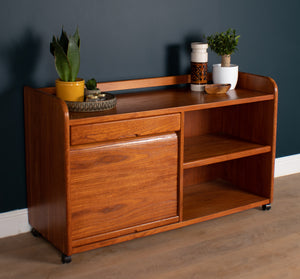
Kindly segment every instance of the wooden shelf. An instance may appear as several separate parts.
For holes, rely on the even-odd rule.
[[[219,215],[214,217],[222,216],[241,211],[243,209],[252,208],[269,202],[267,198],[258,196],[235,188],[228,182],[221,180],[215,180],[199,184],[184,187],[183,205],[183,221],[186,221],[197,218],[201,218],[212,215]]]
[[[204,135],[186,138],[184,144],[184,162],[183,167],[185,169],[207,165],[211,164],[240,158],[264,153],[271,151],[271,147],[249,142],[234,138],[222,135],[217,135],[207,134],[209,135]]]

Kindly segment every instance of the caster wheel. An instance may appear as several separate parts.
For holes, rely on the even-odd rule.
[[[66,263],[67,264],[71,262],[72,260],[71,256],[68,256],[64,254],[62,254],[62,256],[61,260],[64,265]]]
[[[265,204],[267,205],[263,205],[262,208],[265,212],[265,210],[270,210],[271,208],[271,204]]]
[[[34,237],[41,237],[41,235],[36,229],[32,228],[31,232]]]

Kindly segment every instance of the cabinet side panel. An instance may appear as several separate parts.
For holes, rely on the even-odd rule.
[[[68,151],[69,147],[68,142],[69,138],[68,125],[68,111],[62,102],[54,96],[26,87],[24,91],[25,127],[26,151],[26,165],[28,200],[29,223],[57,248],[66,254],[70,254],[70,246],[67,242],[67,195]]]
[[[136,226],[172,217],[177,215],[177,173],[178,147],[177,134],[172,134],[135,139],[125,142],[92,148],[71,151],[71,192],[72,214],[72,234],[73,240]]]
[[[243,88],[251,90],[264,92],[272,94],[276,94],[278,90],[277,85],[273,79],[272,78],[258,75],[241,72],[239,72],[239,76],[237,86],[237,88]]]

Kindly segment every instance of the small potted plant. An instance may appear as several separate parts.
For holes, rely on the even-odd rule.
[[[90,79],[85,83],[85,87],[86,85],[84,96],[85,94],[85,100],[88,102],[94,101],[98,101],[101,100],[101,94],[102,96],[100,89],[97,88],[97,83],[95,79],[93,78],[91,79]]]
[[[55,64],[56,70],[60,78],[56,80],[56,95],[60,98],[67,101],[83,101],[84,97],[84,80],[77,77],[79,71],[80,63],[80,38],[78,28],[77,29],[73,36],[68,36],[63,29],[60,38],[53,36],[52,42],[50,44],[50,53],[54,56],[55,60]]]
[[[89,79],[85,84],[86,88],[85,91],[85,95],[95,94],[99,94],[100,93],[100,89],[97,88],[97,83],[95,79],[93,78],[91,79]]]
[[[240,35],[236,35],[236,31],[230,28],[226,31],[221,33],[217,33],[213,35],[207,37],[208,44],[212,51],[213,51],[222,57],[221,64],[214,64],[212,73],[213,77],[213,83],[218,84],[224,84],[231,83],[231,88],[229,89],[234,89],[236,85],[238,78],[238,66],[234,64],[231,64],[231,54],[237,51],[237,47]]]

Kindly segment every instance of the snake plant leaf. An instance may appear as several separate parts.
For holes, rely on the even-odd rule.
[[[80,39],[78,30],[78,26],[77,29],[73,36],[69,37],[62,27],[62,30],[60,38],[53,37],[52,41],[50,44],[50,50],[51,54],[55,56],[55,64],[56,70],[61,80],[67,82],[72,81],[76,81],[76,78],[79,71],[80,61]]]
[[[75,39],[76,45],[77,43],[79,50],[80,48],[80,39],[78,27],[77,28],[73,36],[73,38]]]
[[[70,81],[75,81],[78,73],[79,72],[80,62],[80,51],[78,45],[78,41],[76,37],[74,36],[73,36],[69,38],[68,50],[67,55],[68,61],[70,65]]]
[[[59,76],[62,81],[71,81],[71,67],[66,54],[64,52],[63,48],[56,41],[56,44],[54,44],[55,49],[54,52],[55,60],[55,64],[56,70]]]
[[[53,36],[52,41],[50,44],[50,52],[54,57],[55,45],[56,44],[57,44],[56,38],[57,37]]]
[[[67,54],[69,41],[68,36],[64,30],[62,28],[62,31],[59,41],[57,40],[62,47],[64,51],[65,54]]]

